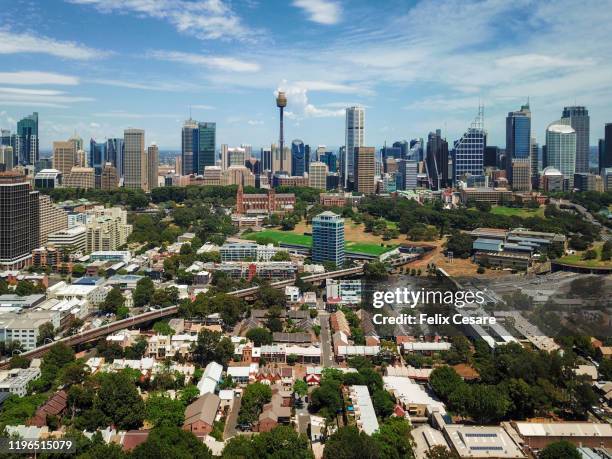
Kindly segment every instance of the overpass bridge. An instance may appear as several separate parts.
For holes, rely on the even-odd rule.
[[[22,356],[31,359],[43,356],[55,343],[63,343],[69,346],[73,346],[94,340],[132,326],[174,315],[178,312],[178,306],[171,306],[169,307],[150,311],[110,323],[94,329],[86,330],[77,334],[57,340],[52,343],[45,344],[34,349],[20,354]],[[318,282],[330,278],[334,278],[357,275],[363,273],[363,266],[356,267],[318,274],[301,277],[305,282]],[[254,295],[258,290],[259,286],[230,292],[228,294],[243,298]],[[295,284],[295,278],[276,282],[269,284],[274,288],[281,288]],[[0,362],[0,369],[4,369],[8,368],[10,358]]]

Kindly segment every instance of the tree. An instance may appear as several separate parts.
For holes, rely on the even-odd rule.
[[[232,358],[234,351],[234,347],[231,341],[228,337],[224,337],[222,333],[209,330],[202,330],[198,335],[198,339],[195,346],[194,353],[194,358],[200,365],[205,366],[212,361],[225,365]]]
[[[171,458],[184,459],[192,458],[197,459],[209,459],[213,457],[207,446],[192,433],[175,426],[163,426],[152,429],[146,441],[135,448],[132,453],[132,459],[167,459]]]
[[[430,377],[430,384],[433,389],[443,400],[447,400],[450,395],[459,385],[463,384],[463,381],[453,368],[448,366],[443,366],[433,370]]]
[[[299,356],[296,354],[290,354],[286,356],[286,361],[288,365],[292,366],[296,364],[299,360]]]
[[[251,457],[258,457],[263,458],[265,457],[283,459],[311,459],[314,457],[307,437],[303,434],[299,434],[290,426],[278,426],[271,430],[252,437],[253,448],[255,454]]]
[[[119,308],[124,307],[125,303],[125,299],[119,287],[115,285],[107,294],[104,300],[100,306],[100,310],[105,313],[116,314]]]
[[[167,321],[157,321],[153,326],[153,330],[158,334],[162,335],[171,336],[175,334],[175,330],[172,329],[169,325]]]
[[[167,426],[182,426],[184,422],[184,405],[182,401],[177,399],[172,399],[161,394],[152,394],[147,400],[145,404],[145,419],[151,422],[156,427],[164,425]]]
[[[86,274],[86,269],[83,265],[79,264],[75,264],[72,268],[72,276],[76,278],[84,277],[82,276]]]
[[[597,253],[595,250],[591,249],[585,251],[582,257],[583,260],[595,260],[597,257]]]
[[[272,333],[268,330],[259,326],[248,331],[246,335],[246,338],[253,342],[257,347],[263,345],[267,345],[272,344]]]
[[[37,345],[39,346],[45,343],[48,339],[52,341],[55,335],[53,324],[50,322],[44,322],[39,328],[39,333],[37,341]]]
[[[393,412],[395,405],[394,399],[385,389],[379,389],[373,392],[372,401],[374,409],[378,417],[385,418],[389,417]]]
[[[191,384],[184,387],[184,388],[180,393],[180,399],[185,406],[191,403],[199,397],[199,390],[196,385]]]
[[[155,289],[153,282],[150,278],[145,276],[137,282],[136,287],[133,293],[133,299],[135,307],[141,307],[146,305],[150,302],[153,295]]]
[[[323,454],[323,459],[377,459],[382,457],[378,451],[378,445],[373,439],[363,432],[360,432],[355,426],[341,427],[333,434],[327,440]]]
[[[308,392],[308,387],[307,383],[303,380],[301,379],[297,379],[293,386],[293,391],[301,398],[305,396]]]
[[[582,456],[576,447],[576,446],[569,442],[564,440],[560,441],[551,443],[542,450],[538,455],[538,459],[580,459]]]
[[[125,430],[139,428],[142,424],[145,414],[145,405],[134,384],[124,373],[110,373],[108,374],[103,374],[101,384],[94,402],[94,408],[98,409],[108,417],[119,428]]]
[[[82,360],[75,360],[77,361],[70,362],[63,367],[60,372],[60,379],[61,383],[69,387],[75,385],[82,383],[86,378],[90,374],[89,369]]]
[[[339,380],[324,377],[319,387],[314,389],[310,397],[309,410],[322,416],[331,419],[335,416],[337,412],[341,410],[343,406],[342,399],[340,392],[341,384],[341,379]]]
[[[413,458],[412,448],[410,440],[410,425],[404,418],[392,417],[380,424],[378,431],[373,434],[372,438],[378,446],[379,456],[386,459],[404,459]]]
[[[271,400],[272,394],[270,386],[257,382],[247,386],[242,397],[241,408],[238,417],[238,423],[243,424],[243,423],[254,424],[258,419],[264,405]]]
[[[291,261],[290,254],[286,251],[282,250],[277,252],[272,256],[271,261]]]
[[[601,260],[604,261],[609,261],[612,257],[612,241],[607,241],[603,244],[601,252]]]
[[[472,239],[470,235],[466,233],[458,232],[454,232],[447,241],[446,248],[448,252],[452,252],[454,257],[459,258],[467,258],[470,256],[472,249]]]
[[[20,369],[28,368],[30,365],[30,360],[18,354],[13,356],[10,360],[9,365],[9,369],[13,369],[22,368]]]
[[[384,263],[377,261],[367,262],[364,268],[364,277],[368,280],[384,280],[388,278],[388,274]]]
[[[460,457],[455,451],[451,451],[445,447],[438,445],[430,449],[426,454],[426,459],[460,459]]]

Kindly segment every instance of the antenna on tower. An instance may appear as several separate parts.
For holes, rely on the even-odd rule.
[[[189,108],[189,119],[192,119],[192,107],[190,103]]]

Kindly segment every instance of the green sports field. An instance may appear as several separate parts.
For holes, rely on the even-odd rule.
[[[533,217],[535,216],[544,218],[544,205],[537,209],[517,208],[502,206],[493,206],[490,212],[496,215],[509,216],[517,216],[523,218]]]
[[[245,235],[245,239],[253,240],[258,242],[268,240],[278,243],[294,244],[308,247],[312,247],[312,237],[307,235],[299,234],[287,231],[272,230],[269,229],[258,232],[256,232]],[[374,244],[346,241],[346,250],[350,252],[355,252],[378,256],[396,247],[396,245],[391,246],[382,246]]]

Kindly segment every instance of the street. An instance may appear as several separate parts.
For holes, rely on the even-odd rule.
[[[329,320],[329,312],[319,312],[319,316],[321,328],[320,335],[322,358],[321,364],[325,368],[334,366],[334,356],[333,358],[331,335]]]

